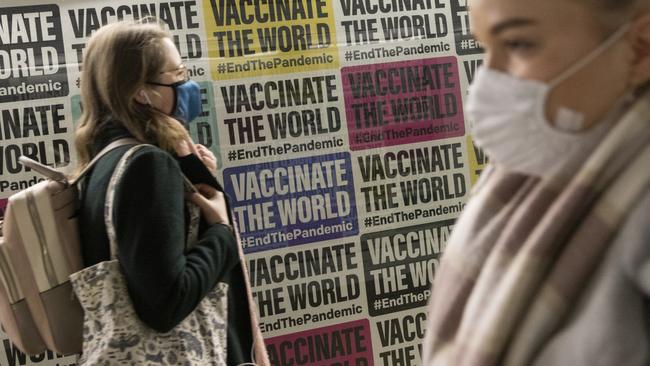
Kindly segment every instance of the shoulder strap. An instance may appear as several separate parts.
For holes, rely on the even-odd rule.
[[[77,177],[70,181],[69,181],[64,173],[25,156],[19,156],[19,162],[26,167],[30,168],[44,176],[55,181],[57,181],[67,185],[75,185],[101,157],[110,151],[118,147],[130,144],[138,144],[139,142],[132,138],[121,138],[109,144],[96,155],[82,171]]]
[[[139,144],[130,148],[119,160],[112,175],[107,189],[104,214],[105,224],[110,245],[110,253],[111,259],[117,259],[117,242],[112,213],[115,194],[115,189],[125,170],[129,160],[135,152],[144,147],[154,145],[144,144]],[[181,173],[185,186],[189,189],[197,192],[192,183],[185,175]]]
[[[140,144],[132,147],[121,157],[116,166],[110,179],[106,195],[104,214],[104,219],[110,246],[110,255],[111,259],[117,259],[117,246],[116,235],[112,215],[113,205],[115,194],[115,189],[118,182],[125,171],[128,161],[135,152],[140,149],[147,146],[153,146],[146,144]]]
[[[92,167],[99,159],[109,152],[119,147],[127,145],[136,145],[141,143],[133,138],[122,138],[112,142],[101,150],[87,165],[70,183],[72,185],[79,181]]]

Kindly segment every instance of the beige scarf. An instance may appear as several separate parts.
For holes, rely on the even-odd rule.
[[[527,365],[560,327],[588,283],[614,236],[639,197],[650,189],[650,95],[646,92],[619,120],[569,181],[561,183],[509,173],[492,166],[484,172],[455,228],[434,283],[429,306],[429,322],[423,346],[423,365],[452,366],[475,365]]]

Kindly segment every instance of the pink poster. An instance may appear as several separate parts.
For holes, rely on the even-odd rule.
[[[267,339],[266,343],[272,365],[278,366],[299,365],[324,366],[366,366],[374,364],[370,331],[370,325],[367,319],[334,325]]]
[[[445,57],[346,67],[342,68],[342,76],[349,140],[351,150],[360,150],[463,136],[465,132],[459,73],[456,57]]]

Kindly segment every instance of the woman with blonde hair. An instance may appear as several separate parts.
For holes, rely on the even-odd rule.
[[[85,50],[81,80],[82,115],[75,134],[79,171],[83,170],[97,153],[116,141],[128,141],[125,145],[112,149],[98,160],[84,177],[80,218],[83,257],[86,268],[72,281],[85,313],[82,364],[137,364],[141,363],[184,364],[268,365],[251,298],[242,253],[232,227],[224,196],[212,173],[216,168],[215,156],[204,147],[192,143],[185,126],[201,112],[200,86],[188,78],[187,69],[169,35],[160,24],[150,21],[133,23],[121,22],[101,27],[90,39]],[[128,297],[120,296],[119,290],[107,295],[114,282],[98,282],[107,275],[102,264],[116,257]],[[93,303],[98,296],[111,297],[109,303]],[[148,144],[133,149],[134,144]],[[128,150],[128,160],[121,159]]]
[[[650,365],[650,102],[650,0],[468,0],[472,30],[485,49],[484,65],[471,84],[466,109],[473,125],[472,134],[490,160],[452,234],[434,282],[429,307],[427,332],[423,344],[423,365],[585,365]]]

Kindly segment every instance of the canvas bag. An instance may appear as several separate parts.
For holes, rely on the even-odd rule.
[[[83,339],[83,351],[78,365],[151,365],[155,364],[176,365],[226,365],[227,353],[227,300],[228,284],[218,283],[201,301],[195,310],[171,331],[164,333],[160,333],[150,328],[141,321],[134,310],[118,260],[119,256],[112,216],[112,211],[115,189],[132,155],[139,149],[148,145],[137,145],[128,150],[120,160],[110,180],[106,198],[105,222],[110,243],[111,260],[102,262],[71,275],[72,286],[85,312]],[[188,238],[194,238],[198,228],[198,220],[191,219]],[[192,205],[193,218],[199,217],[198,207]]]
[[[20,163],[49,178],[11,196],[5,214],[0,241],[0,321],[7,336],[19,349],[30,355],[43,353],[46,348],[61,354],[72,354],[81,352],[81,332],[83,312],[73,293],[68,276],[83,268],[78,227],[77,212],[79,201],[77,183],[102,156],[120,146],[137,143],[135,139],[121,139],[110,144],[96,155],[76,179],[69,181],[63,173],[25,157],[20,157]]]

